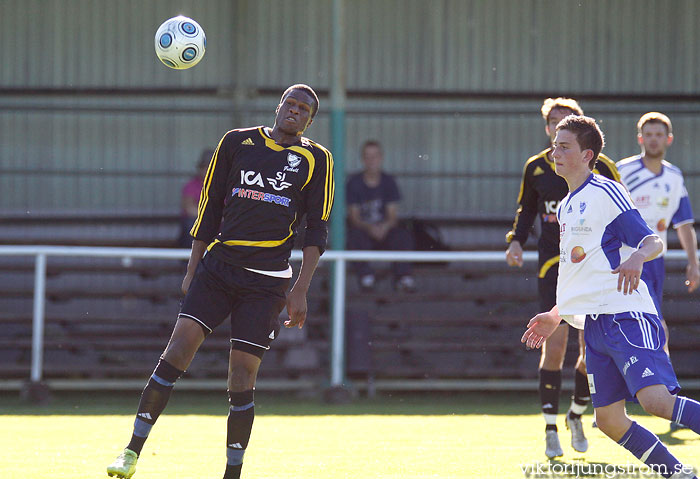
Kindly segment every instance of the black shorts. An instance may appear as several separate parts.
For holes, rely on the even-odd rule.
[[[271,342],[278,336],[280,329],[279,316],[286,304],[286,291],[289,285],[290,279],[273,277],[249,271],[239,266],[232,265],[217,259],[211,254],[206,254],[199,264],[178,316],[188,318],[198,322],[207,336],[231,314],[231,347],[257,356],[261,358],[270,347]]]
[[[552,309],[556,303],[556,295],[558,272],[558,264],[554,264],[546,270],[544,277],[538,279],[538,288],[540,307],[541,312],[548,311]]]

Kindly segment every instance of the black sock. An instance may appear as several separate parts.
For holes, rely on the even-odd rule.
[[[585,409],[590,401],[590,393],[587,376],[577,369],[575,372],[575,382],[574,395],[572,396],[573,404],[576,405],[579,411],[585,410]],[[572,410],[569,413],[570,417],[575,418],[580,418],[582,414]]]
[[[239,479],[241,472],[244,454],[248,444],[251,433],[254,417],[254,389],[238,392],[228,391],[230,404],[227,425],[227,465],[224,479]]]
[[[183,371],[179,370],[161,358],[142,393],[134,425],[134,431],[130,442],[126,447],[139,455],[148,436],[153,425],[166,406],[175,382],[182,375]]]
[[[223,479],[239,479],[241,474],[242,467],[242,463],[238,465],[227,465]]]
[[[556,418],[559,408],[559,396],[561,385],[562,375],[561,370],[555,371],[540,369],[539,374],[539,390],[542,407],[542,411],[545,417],[546,425],[546,430],[552,430],[557,431]]]

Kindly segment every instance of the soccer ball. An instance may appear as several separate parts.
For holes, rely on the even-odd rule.
[[[187,69],[196,65],[205,54],[206,42],[205,32],[197,22],[185,16],[179,16],[166,20],[158,29],[155,36],[155,53],[164,65],[174,69]]]

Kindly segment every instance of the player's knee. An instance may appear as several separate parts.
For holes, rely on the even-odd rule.
[[[254,387],[256,375],[256,371],[245,364],[239,364],[231,364],[229,368],[228,387],[229,390],[238,392],[248,390]]]
[[[188,368],[196,352],[196,348],[191,348],[183,344],[171,341],[168,345],[162,356],[162,358],[175,367],[184,371]]]
[[[629,429],[630,423],[629,419],[624,414],[620,417],[610,414],[599,414],[597,411],[595,417],[597,427],[602,432],[612,439],[618,441],[625,433]]]
[[[648,414],[663,418],[670,419],[672,414],[673,406],[669,405],[668,398],[656,395],[638,395],[639,402],[642,407]]]
[[[566,350],[566,344],[563,345],[558,342],[553,342],[550,344],[549,339],[543,351],[541,364],[544,369],[554,370],[558,370],[562,368]]]

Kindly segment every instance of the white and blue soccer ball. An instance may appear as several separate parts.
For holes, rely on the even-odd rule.
[[[162,23],[155,35],[155,53],[164,65],[174,69],[188,69],[199,63],[205,54],[206,44],[205,32],[197,22],[185,16],[179,16],[169,19]]]

